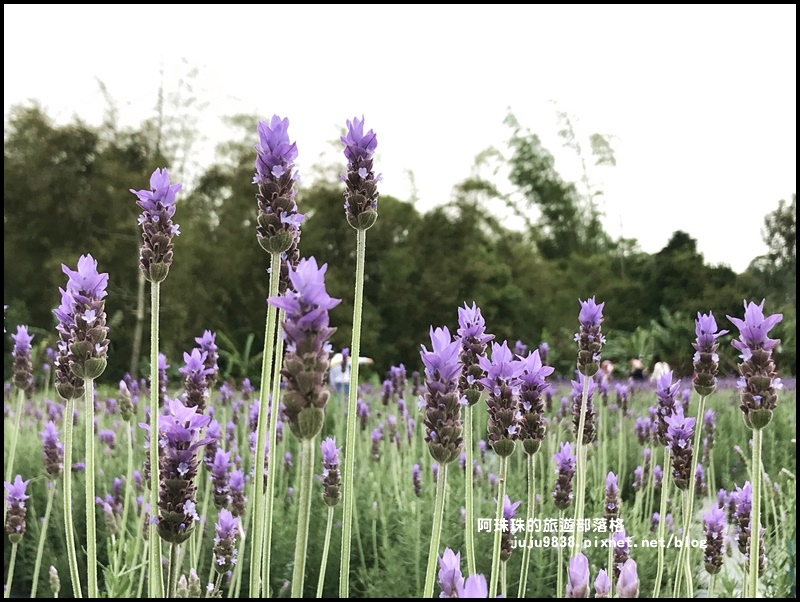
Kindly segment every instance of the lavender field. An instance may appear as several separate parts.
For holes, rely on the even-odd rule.
[[[150,338],[142,344],[145,376],[111,378],[117,318],[105,306],[113,302],[115,273],[106,273],[97,248],[88,246],[54,274],[54,330],[11,324],[4,413],[5,523],[5,597],[246,598],[273,597],[684,597],[795,597],[796,591],[796,380],[779,361],[782,314],[760,298],[739,299],[736,314],[698,305],[673,328],[685,334],[669,361],[628,371],[626,347],[606,325],[621,310],[590,287],[560,310],[574,316],[571,328],[526,344],[491,321],[499,311],[466,295],[444,315],[431,316],[428,336],[416,341],[418,352],[380,364],[368,364],[371,310],[363,292],[373,226],[388,218],[379,209],[380,174],[373,161],[379,138],[360,118],[349,119],[342,142],[341,217],[355,243],[346,299],[331,295],[332,257],[306,255],[301,236],[307,218],[297,186],[297,149],[289,133],[289,120],[277,116],[258,124],[254,157],[252,245],[259,244],[269,275],[260,294],[266,302],[251,358],[236,357],[212,328],[181,335],[195,343],[167,356],[176,343],[161,336],[171,319],[169,282],[179,261],[181,190],[166,168],[151,166],[150,182],[131,181],[128,202],[139,210],[139,270],[144,275]],[[352,333],[348,347],[332,345],[337,328]],[[334,311],[340,304],[352,311],[352,319]]]

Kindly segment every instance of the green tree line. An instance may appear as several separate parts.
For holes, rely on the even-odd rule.
[[[606,304],[607,357],[623,362],[628,355],[660,355],[681,373],[690,373],[695,314],[711,310],[724,325],[726,314],[740,315],[743,299],[768,299],[770,312],[783,311],[780,369],[795,372],[795,199],[764,217],[764,236],[770,251],[741,274],[705,262],[693,238],[679,230],[657,254],[643,253],[633,239],[612,240],[602,227],[590,181],[566,182],[555,169],[553,157],[536,135],[526,130],[510,115],[511,136],[508,156],[494,156],[508,168],[515,193],[503,196],[488,179],[475,176],[455,185],[453,200],[422,213],[411,203],[381,195],[378,221],[370,231],[366,262],[362,352],[373,358],[379,372],[402,361],[411,369],[418,367],[419,345],[426,341],[430,324],[456,326],[457,306],[477,301],[495,337],[534,346],[545,340],[552,348],[551,361],[564,376],[574,368],[573,334],[577,328],[578,298],[595,295]],[[107,305],[112,344],[107,379],[120,377],[131,368],[138,322],[144,324],[143,340],[149,340],[147,316],[137,321],[139,228],[136,220],[139,210],[129,188],[145,188],[153,168],[172,164],[153,120],[133,129],[119,128],[113,118],[96,127],[79,121],[57,126],[38,105],[15,106],[6,118],[4,157],[4,296],[7,329],[28,323],[38,335],[39,351],[54,340],[54,308],[65,280],[59,264],[75,265],[79,255],[90,252],[110,275]],[[196,185],[180,194],[176,219],[181,231],[170,276],[162,287],[161,346],[174,370],[205,328],[217,332],[223,373],[228,377],[257,376],[257,341],[264,320],[268,258],[256,243],[252,148],[257,118],[246,116],[232,120],[231,142],[222,146],[216,162],[203,168]],[[301,229],[300,253],[328,263],[328,289],[344,301],[332,313],[334,347],[349,345],[356,238],[344,218],[340,183],[322,181],[298,191],[298,205],[307,218]],[[499,201],[525,218],[523,229],[509,229],[490,208]],[[592,161],[614,161],[606,139],[596,136],[591,139]],[[723,351],[723,366],[729,370],[736,361],[732,348]],[[141,373],[147,358],[147,348],[132,363]],[[569,127],[564,138],[581,154]]]

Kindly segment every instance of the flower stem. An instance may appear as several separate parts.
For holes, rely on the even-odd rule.
[[[323,589],[328,557],[334,516],[334,507],[330,506],[328,508],[327,524],[321,561],[320,570],[316,595],[317,598],[322,598]]]
[[[21,389],[18,392],[17,403],[15,409],[14,425],[11,431],[11,438],[5,475],[5,481],[9,483],[13,483],[14,471],[14,465],[16,450],[18,443],[18,438],[21,422],[21,417],[23,412],[25,396],[25,391]],[[5,525],[7,510],[7,504],[3,503],[4,510],[3,521]]]
[[[505,494],[508,463],[508,456],[499,458],[499,471],[497,504],[496,519],[494,526],[494,538],[491,573],[489,588],[489,598],[495,598],[497,594],[500,563],[502,533],[502,529],[498,528],[502,523],[503,516],[503,506]]]
[[[436,487],[436,495],[431,536],[424,591],[423,598],[433,598],[434,583],[436,579],[436,571],[441,533],[443,520],[448,464],[444,463],[439,466],[439,472]]]
[[[563,570],[563,547],[558,540],[557,543],[557,593],[556,597],[560,599],[564,597]],[[558,518],[559,525],[563,524],[563,520],[564,510],[559,510],[559,520]]]
[[[664,475],[662,479],[661,490],[661,497],[659,511],[659,521],[657,534],[658,550],[657,570],[654,587],[653,598],[659,598],[664,570],[664,558],[665,554],[664,541],[666,522],[665,518],[666,513],[668,493],[671,456],[671,452],[669,448],[665,448],[664,453]]]
[[[270,304],[267,310],[259,399],[260,406],[258,420],[254,472],[255,476],[254,493],[253,544],[251,549],[249,598],[260,598],[262,584],[265,596],[269,596],[269,583],[261,583],[262,572],[257,569],[261,566],[258,560],[264,552],[265,519],[272,519],[265,514],[264,467],[266,453],[265,448],[267,441],[269,379],[272,367],[277,308]],[[280,253],[272,253],[271,258],[269,280],[269,297],[276,296],[278,292],[280,265]]]
[[[579,526],[583,522],[586,476],[587,471],[585,451],[583,443],[583,438],[585,427],[585,423],[586,409],[588,404],[589,382],[589,377],[587,376],[583,379],[581,399],[581,405],[578,430],[576,438],[576,474],[577,480],[575,510],[575,518],[573,544],[571,555],[572,558],[581,552],[582,534],[582,525],[579,531]],[[622,438],[621,432],[617,437]]]
[[[120,525],[120,539],[117,547],[118,551],[116,560],[118,564],[122,559],[125,549],[125,542],[127,535],[127,531],[128,515],[131,504],[131,500],[133,488],[133,456],[134,452],[133,447],[133,433],[131,423],[124,423],[126,432],[127,454],[127,464],[123,510]]]
[[[99,598],[96,532],[95,489],[95,461],[94,428],[94,380],[86,378],[84,382],[85,386],[85,409],[84,413],[86,466],[85,473],[85,503],[87,539],[86,543],[87,553],[87,596],[91,598]]]
[[[294,569],[292,579],[292,598],[303,598],[303,588],[304,584],[311,506],[311,493],[313,485],[313,465],[315,448],[314,443],[314,438],[301,440],[300,487],[298,513],[297,535],[294,562]],[[277,416],[273,416],[271,420],[276,420]]]
[[[760,515],[762,480],[761,460],[762,442],[763,433],[762,429],[753,429],[752,468],[752,503],[750,523],[749,569],[748,573],[749,591],[749,598],[758,598],[759,559],[760,534]]]
[[[160,300],[160,283],[151,281],[151,338],[150,361],[150,429],[149,454],[150,458],[150,511],[151,517],[158,517],[158,503],[160,482],[159,478],[158,425],[160,384],[158,371],[159,355],[159,322]],[[150,549],[149,558],[148,598],[164,598],[164,589],[161,559],[161,540],[158,534],[155,520],[150,522],[148,540]]]
[[[17,552],[18,544],[14,543],[12,546],[11,557],[9,566],[7,579],[5,587],[4,596],[5,599],[10,598],[11,591],[11,587],[14,574],[15,563]]]
[[[82,598],[82,592],[77,557],[72,510],[72,472],[73,440],[74,426],[73,421],[75,400],[71,398],[66,400],[66,405],[64,415],[64,473],[63,506],[66,544],[70,578],[72,583],[73,593],[76,598]]]
[[[276,328],[278,332],[274,343],[275,347],[272,378],[271,406],[268,439],[271,458],[278,458],[277,449],[277,424],[280,417],[280,389],[284,342],[280,334],[281,325],[285,319],[285,310],[279,310],[277,315]],[[264,598],[269,596],[271,550],[273,527],[273,511],[275,484],[277,478],[278,462],[268,462],[264,510],[264,537],[262,563],[262,579]]]
[[[465,539],[468,570],[470,575],[477,573],[476,568],[474,531],[473,471],[473,406],[468,404],[464,409],[464,443],[466,458],[465,497],[465,514],[466,522]]]
[[[46,508],[40,534],[33,574],[32,583],[32,587],[30,597],[35,599],[38,588],[38,583],[45,540],[56,490],[56,481],[54,480],[48,483],[50,487],[48,491],[47,502]]]
[[[535,468],[536,458],[535,454],[526,455],[528,483],[527,495],[528,499],[527,513],[526,518],[525,545],[523,552],[520,579],[517,598],[526,598],[526,589],[530,558],[532,540],[533,534],[529,527],[532,523],[534,517],[535,497]]]
[[[178,578],[179,562],[179,555],[178,544],[172,543],[169,547],[169,557],[167,579],[167,587],[166,598],[175,598],[175,591]]]
[[[345,460],[343,468],[344,481],[342,494],[343,498],[342,539],[339,594],[341,598],[349,598],[349,587],[351,544],[352,525],[355,496],[354,486],[355,454],[359,362],[363,297],[363,287],[366,241],[366,230],[357,229],[356,271],[351,348],[351,368],[347,415],[347,426],[345,442]]]

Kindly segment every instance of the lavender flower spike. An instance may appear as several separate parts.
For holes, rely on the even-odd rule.
[[[288,118],[282,119],[275,114],[269,123],[258,122],[259,144],[255,146],[257,154],[254,183],[258,185],[258,192],[256,196],[258,206],[257,227],[258,244],[270,254],[287,252],[297,240],[299,236],[299,227],[305,217],[297,211],[294,185],[299,177],[293,172],[294,162],[298,155],[296,144],[291,142],[288,135]]]
[[[568,574],[568,580],[565,594],[565,598],[588,598],[590,590],[589,585],[590,576],[588,559],[584,554],[580,553],[569,559]]]
[[[502,344],[492,343],[491,361],[484,356],[479,356],[479,364],[488,375],[479,382],[489,394],[487,402],[489,416],[488,425],[488,441],[496,453],[502,457],[508,457],[513,453],[518,436],[520,417],[519,405],[520,375],[525,367],[525,361],[515,359],[505,340]]]
[[[377,190],[377,183],[380,179],[380,174],[376,177],[373,170],[373,162],[372,157],[377,146],[377,137],[373,131],[364,132],[364,119],[359,120],[356,116],[352,121],[347,120],[347,134],[339,139],[345,147],[344,153],[347,160],[347,174],[342,176],[345,183],[346,189],[344,194],[346,218],[351,227],[358,230],[366,230],[373,226],[377,218],[377,201],[379,194]]]
[[[12,544],[16,544],[20,542],[26,530],[26,513],[25,502],[30,496],[26,495],[26,488],[30,480],[23,481],[20,475],[16,475],[13,483],[4,482],[6,493],[5,497],[7,505],[7,510],[5,527],[9,540]]]
[[[229,510],[224,508],[219,511],[218,520],[215,526],[216,536],[214,540],[213,553],[214,567],[217,573],[224,574],[233,569],[237,562],[236,536],[240,520],[238,517],[234,517]]]
[[[339,503],[340,497],[341,482],[339,466],[340,465],[339,454],[341,447],[337,448],[335,438],[327,437],[321,444],[321,449],[323,465],[323,500],[327,506],[334,507]]]
[[[772,355],[772,350],[781,341],[768,338],[768,332],[783,318],[782,314],[775,314],[765,317],[763,311],[764,301],[759,305],[745,302],[745,313],[744,320],[729,316],[729,320],[739,329],[740,338],[731,342],[741,353],[740,358],[744,361],[738,367],[741,376],[738,382],[741,397],[740,405],[746,425],[752,429],[763,429],[772,419],[777,399],[776,390],[782,389],[782,383],[778,377]]]
[[[605,569],[601,569],[598,574],[594,584],[595,588],[595,598],[608,598],[611,590],[611,582]]]
[[[458,592],[463,583],[463,577],[460,568],[460,553],[454,553],[450,548],[446,548],[443,554],[439,559],[439,563],[440,569],[438,575],[438,579],[441,589],[440,598],[459,598]]]
[[[45,472],[51,480],[57,479],[63,471],[64,449],[63,445],[58,438],[59,433],[53,421],[47,421],[45,428],[40,434],[42,438],[43,446],[43,460],[45,468]]]
[[[705,537],[704,558],[705,568],[708,573],[713,575],[719,573],[722,567],[726,524],[726,515],[725,511],[722,507],[716,506],[704,515],[704,529]]]
[[[553,497],[556,507],[562,510],[568,509],[574,497],[573,490],[573,480],[575,475],[576,463],[576,457],[572,453],[570,443],[562,443],[559,452],[553,455],[553,459],[557,466],[556,471],[558,476],[556,482]]]
[[[727,333],[727,330],[718,331],[716,321],[712,313],[702,314],[698,312],[696,323],[696,342],[692,344],[696,351],[693,358],[694,374],[693,380],[695,389],[700,395],[710,395],[716,389],[719,358],[717,351],[718,347],[717,338]]]
[[[603,320],[602,311],[605,303],[596,304],[594,296],[585,301],[579,300],[581,308],[579,315],[580,328],[574,339],[578,344],[577,370],[586,376],[592,376],[599,370],[600,350],[606,339],[601,332],[601,324]]]
[[[544,438],[546,429],[544,415],[544,391],[550,386],[545,379],[553,373],[554,368],[544,365],[540,357],[540,352],[537,348],[524,359],[523,371],[520,375],[520,411],[521,415],[519,435],[524,451],[530,455],[538,451]]]
[[[13,364],[12,368],[14,385],[20,390],[28,393],[32,392],[34,386],[33,369],[31,361],[31,344],[34,336],[28,334],[28,327],[24,325],[18,325],[16,334],[11,335],[14,342],[14,346],[12,352]]]
[[[485,355],[487,343],[495,337],[485,333],[485,322],[479,307],[473,302],[471,307],[465,303],[464,308],[458,308],[458,314],[459,326],[457,334],[461,342],[460,360],[463,366],[462,372],[459,379],[459,389],[466,398],[469,405],[475,405],[480,397],[479,381],[486,376],[485,371],[479,366],[478,357]]]
[[[463,444],[460,412],[462,401],[458,387],[458,381],[462,368],[458,358],[461,345],[458,340],[453,341],[449,331],[446,327],[436,328],[431,327],[430,333],[432,352],[423,345],[420,353],[425,369],[426,376],[425,411],[426,441],[432,457],[440,464],[449,463],[459,458]]]
[[[288,290],[282,295],[268,298],[268,303],[286,311],[286,317],[283,327],[287,343],[284,367],[281,371],[286,385],[284,396],[285,412],[291,431],[299,438],[313,439],[320,431],[323,424],[325,408],[330,394],[326,385],[330,347],[328,339],[336,330],[329,326],[328,311],[339,304],[341,300],[333,298],[327,293],[324,278],[327,268],[327,263],[319,267],[313,257],[299,261],[297,268],[289,270],[289,276],[294,290]]]
[[[636,563],[633,559],[628,559],[621,567],[617,588],[617,597],[622,598],[639,598],[639,582]]]
[[[459,592],[458,598],[488,598],[488,586],[485,576],[481,574],[475,574],[467,577],[464,582],[463,588]]]
[[[667,434],[667,446],[671,451],[673,480],[678,488],[684,490],[688,489],[691,480],[695,477],[691,472],[693,448],[692,441],[696,419],[684,416],[682,404],[676,404],[672,415],[666,419],[668,427]]]
[[[138,219],[143,231],[142,237],[143,241],[140,253],[140,268],[147,279],[153,283],[160,283],[166,278],[173,259],[173,237],[179,235],[179,227],[172,222],[175,212],[175,195],[182,189],[182,184],[171,184],[168,172],[165,168],[155,170],[150,179],[150,190],[129,190],[139,198],[137,203],[143,210]]]

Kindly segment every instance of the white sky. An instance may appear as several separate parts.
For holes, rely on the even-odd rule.
[[[765,215],[796,190],[796,6],[704,6],[320,5],[121,5],[4,5],[4,108],[34,98],[60,123],[76,115],[98,124],[106,107],[97,82],[101,79],[118,105],[123,123],[134,124],[153,115],[162,69],[168,92],[188,67],[198,67],[197,93],[207,105],[200,117],[207,149],[199,149],[201,167],[212,160],[211,144],[231,138],[220,117],[240,112],[287,117],[300,151],[298,166],[304,173],[323,156],[327,164],[341,160],[331,144],[348,118],[363,114],[380,139],[375,168],[385,176],[381,191],[406,200],[413,194],[408,172],[413,172],[421,210],[449,199],[452,186],[469,175],[475,156],[489,145],[501,145],[510,132],[502,123],[509,107],[557,158],[556,166],[565,178],[578,179],[576,155],[561,146],[553,102],[572,117],[580,134],[612,134],[618,165],[592,172],[593,181],[605,190],[606,228],[614,235],[636,236],[645,252],[659,251],[674,230],[683,229],[696,238],[708,262],[728,264],[738,272],[765,250],[760,231]]]

